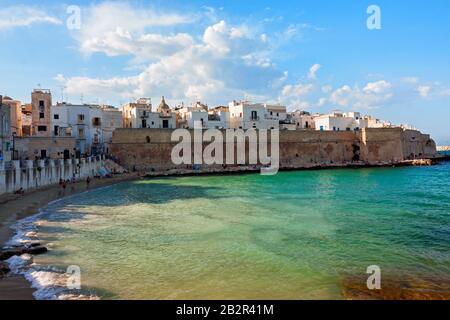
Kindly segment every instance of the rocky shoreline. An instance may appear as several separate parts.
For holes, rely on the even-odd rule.
[[[44,254],[49,250],[37,240],[30,241],[25,244],[14,244],[12,245],[8,243],[14,235],[14,231],[12,228],[18,221],[38,214],[40,208],[44,207],[53,201],[91,190],[123,182],[136,180],[140,178],[137,174],[120,174],[111,178],[97,179],[92,180],[88,189],[85,181],[80,181],[73,184],[69,184],[66,190],[62,191],[60,185],[54,185],[28,191],[23,195],[19,195],[7,194],[0,196],[0,244],[3,244],[0,250],[0,300],[24,300],[33,299],[33,293],[35,290],[31,288],[29,281],[25,279],[23,275],[18,275],[11,272],[12,266],[6,261],[14,257],[18,257],[26,255],[34,256],[40,254]]]

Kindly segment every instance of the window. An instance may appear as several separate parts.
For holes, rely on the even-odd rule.
[[[333,131],[336,131],[336,127],[334,125],[333,127]]]
[[[142,121],[142,128],[147,128],[147,122],[144,118]]]
[[[85,117],[84,114],[79,114],[78,117],[78,121],[80,121],[80,122],[84,121]]]
[[[59,135],[59,126],[55,125],[54,128],[54,135],[57,136]]]
[[[47,127],[45,126],[38,126],[38,132],[46,132],[47,131]]]
[[[271,110],[270,113],[271,117],[273,114],[273,112]]]
[[[279,115],[279,113],[277,113],[277,118]]]
[[[305,123],[305,128],[309,128],[309,123],[307,120]]]
[[[42,100],[39,101],[39,105],[38,109],[40,113],[44,113],[45,109],[45,102]],[[42,116],[41,118],[43,118]]]
[[[163,120],[163,128],[169,128],[169,121],[167,120]]]
[[[59,120],[59,114],[54,114],[54,118],[53,116],[54,120]]]
[[[320,126],[320,131],[324,131],[324,126]]]
[[[251,119],[253,120],[257,120],[258,116],[257,118],[257,111],[252,111],[251,114]]]
[[[94,117],[92,120],[93,127],[94,126],[101,126],[101,119],[97,117]]]
[[[80,139],[84,139],[84,130],[83,128],[79,128],[78,130],[78,134]]]
[[[44,119],[45,118],[45,114],[42,112],[40,112],[39,115],[39,119]]]

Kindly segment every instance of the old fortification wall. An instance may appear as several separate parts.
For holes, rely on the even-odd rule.
[[[280,168],[285,169],[306,168],[320,166],[332,166],[356,164],[380,165],[400,162],[407,159],[409,154],[414,154],[416,158],[434,157],[436,151],[434,142],[428,135],[424,135],[417,131],[405,131],[400,128],[383,129],[365,129],[359,132],[305,131],[280,131],[280,142],[279,146],[280,158]],[[111,146],[111,152],[118,159],[119,163],[129,169],[158,172],[174,169],[192,169],[192,165],[173,165],[171,157],[172,149],[179,142],[171,142],[171,137],[173,130],[163,129],[117,129],[113,135],[113,142]],[[221,166],[211,166],[207,168],[218,168],[225,169]],[[239,146],[235,145],[235,154]],[[224,146],[224,159],[226,155],[226,150]],[[190,136],[194,136],[192,129]],[[204,147],[210,143],[204,143]],[[233,165],[225,168],[230,169]]]
[[[86,159],[60,160],[40,160],[36,161],[28,160],[20,161],[0,162],[0,195],[4,193],[12,193],[22,188],[25,190],[56,184],[62,179],[67,180],[72,178],[75,173],[77,179],[93,176],[105,163],[104,158],[98,157],[90,157]]]

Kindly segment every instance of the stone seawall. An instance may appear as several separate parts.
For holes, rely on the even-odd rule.
[[[56,184],[62,179],[67,180],[72,178],[74,174],[78,180],[90,176],[92,177],[100,168],[104,166],[104,157],[91,157],[84,159],[62,160],[42,160],[34,161],[30,160],[20,161],[0,162],[0,195],[6,193],[12,193],[22,188],[25,190]]]
[[[429,136],[413,130],[404,130],[400,128],[385,128],[381,129],[364,129],[359,132],[307,131],[280,131],[279,139],[280,169],[293,169],[308,168],[320,166],[369,165],[383,165],[399,163],[405,160],[420,158],[432,158],[436,156],[436,146],[434,142]],[[171,158],[172,149],[179,142],[171,142],[172,129],[116,129],[113,135],[113,141],[111,145],[111,152],[124,167],[141,171],[154,172],[162,172],[172,170],[192,170],[192,165],[174,165]],[[216,165],[211,166],[203,165],[201,169],[211,169],[229,171],[243,165],[228,166],[224,167]],[[248,158],[248,142],[245,149],[247,160]],[[203,149],[211,143],[203,143]],[[224,145],[224,159],[226,155],[226,149]],[[190,130],[192,138],[194,130]],[[236,142],[235,153],[238,147]]]

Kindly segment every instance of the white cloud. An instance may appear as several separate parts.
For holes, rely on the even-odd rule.
[[[91,96],[109,100],[114,99],[129,99],[144,96],[165,96],[171,101],[191,100],[201,100],[211,103],[222,103],[234,98],[238,99],[248,96],[269,98],[271,92],[280,88],[287,77],[285,73],[277,69],[263,50],[267,37],[244,25],[232,26],[223,20],[205,28],[203,34],[199,37],[185,33],[168,33],[166,26],[155,30],[151,24],[153,20],[145,23],[129,22],[130,18],[136,18],[140,15],[152,15],[152,12],[141,13],[125,4],[116,5],[111,2],[107,5],[93,6],[81,33],[74,35],[80,44],[81,50],[87,53],[100,52],[110,56],[128,55],[134,60],[139,60],[143,66],[141,73],[126,77],[115,77],[107,79],[84,77],[69,77],[59,76],[57,80],[65,84],[67,94]],[[184,23],[190,20],[181,16],[169,14],[174,23]],[[122,12],[128,18],[122,23]],[[102,16],[107,13],[106,21],[103,21]],[[159,18],[165,20],[164,14]]]
[[[384,80],[380,80],[380,81],[368,83],[367,84],[363,91],[368,94],[381,94],[385,92],[391,88],[392,86],[390,83]]]
[[[348,107],[357,109],[364,108],[371,108],[380,107],[389,102],[393,97],[392,84],[384,80],[381,80],[376,82],[367,83],[365,87],[361,90],[359,86],[350,87],[349,85],[345,85],[333,92],[330,96],[330,100],[331,102],[343,107]]]
[[[30,26],[34,24],[44,23],[57,25],[62,24],[62,21],[55,17],[54,17],[39,9],[27,6],[20,5],[18,6],[13,6],[0,9],[0,30],[10,29],[17,27],[25,27]]]
[[[321,107],[325,105],[328,101],[328,99],[326,98],[320,98],[317,104],[318,107]]]
[[[321,89],[323,93],[328,93],[332,92],[333,88],[331,85],[323,85]]]
[[[317,77],[317,73],[318,71],[321,67],[321,65],[319,64],[315,64],[309,69],[308,78],[308,79],[315,80]]]
[[[92,5],[84,10],[81,29],[75,32],[74,35],[79,42],[81,51],[88,55],[97,52],[102,52],[110,56],[124,55],[131,54],[142,60],[151,59],[180,50],[187,46],[191,45],[192,41],[191,37],[187,34],[183,33],[179,34],[164,34],[147,31],[150,29],[165,28],[190,23],[195,21],[195,16],[187,14],[164,13],[149,9],[139,8],[134,8],[124,2],[106,2],[96,5]]]
[[[282,95],[286,97],[299,97],[304,96],[308,94],[313,90],[314,86],[311,84],[300,84],[302,83],[295,85],[287,85],[283,87],[282,91]]]
[[[430,86],[419,86],[417,89],[417,90],[419,93],[419,95],[423,98],[427,98],[430,92],[431,88]]]

